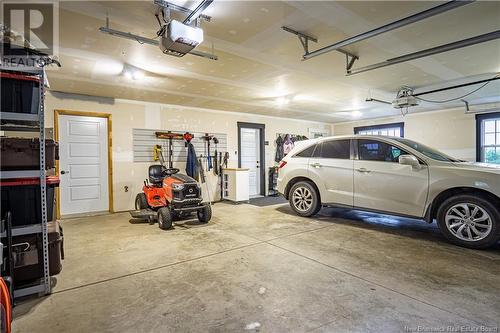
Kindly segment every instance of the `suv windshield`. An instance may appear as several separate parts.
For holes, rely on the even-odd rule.
[[[456,159],[445,154],[439,151],[424,145],[408,139],[396,137],[393,137],[393,139],[397,141],[414,149],[424,155],[428,157],[439,161],[450,162],[460,162],[460,160]]]

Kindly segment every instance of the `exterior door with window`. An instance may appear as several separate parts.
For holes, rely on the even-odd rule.
[[[249,172],[249,196],[255,196],[261,194],[261,186],[260,182],[261,178],[260,165],[260,130],[256,128],[240,128],[240,136],[241,150],[240,155],[242,168],[248,168]]]
[[[333,140],[325,141],[317,145],[312,157],[309,160],[309,175],[315,182],[319,186],[324,186],[325,188],[326,197],[321,198],[323,203],[332,203],[350,206],[353,206],[353,162],[350,149],[351,140]]]
[[[424,164],[420,170],[407,165],[399,165],[399,156],[408,153],[398,147],[385,142],[373,139],[357,139],[358,159],[354,159],[354,206],[379,211],[384,211],[419,217],[423,217],[428,187],[428,169]]]

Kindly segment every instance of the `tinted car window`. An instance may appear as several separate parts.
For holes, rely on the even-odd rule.
[[[384,142],[374,140],[370,140],[360,139],[358,142],[358,151],[359,159],[362,160],[383,161],[386,162],[398,162],[400,155],[408,154],[407,152],[399,148]]]
[[[350,140],[333,140],[329,141],[322,142],[321,157],[323,158],[346,159],[350,159]]]
[[[314,151],[317,145],[313,145],[303,150],[295,155],[297,157],[312,157]]]

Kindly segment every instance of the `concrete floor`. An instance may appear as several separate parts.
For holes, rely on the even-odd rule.
[[[318,217],[309,219],[295,216],[287,205],[263,207],[219,203],[214,206],[214,217],[207,226],[189,222],[170,231],[162,231],[155,225],[130,222],[128,213],[64,220],[66,258],[52,296],[24,301],[15,308],[13,332],[252,332],[408,332],[419,327],[440,328],[467,326],[474,327],[486,326],[498,328],[500,319],[500,246],[487,251],[476,251],[449,245],[439,233],[435,225],[428,225],[423,222],[364,213],[331,209],[324,209]]]

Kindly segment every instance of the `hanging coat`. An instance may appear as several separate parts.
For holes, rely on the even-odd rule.
[[[196,153],[194,147],[192,143],[188,143],[188,148],[186,166],[186,174],[191,177],[197,180],[198,180],[197,163]]]
[[[286,134],[288,135],[286,136],[283,144],[283,150],[285,157],[294,147],[294,143],[290,135]]]
[[[275,162],[279,163],[283,158],[284,157],[283,146],[283,139],[280,134],[278,136],[275,142],[276,143],[276,147]]]

